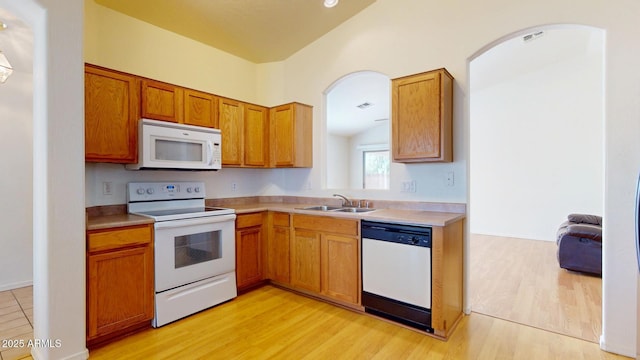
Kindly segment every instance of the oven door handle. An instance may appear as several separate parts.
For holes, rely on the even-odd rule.
[[[229,214],[225,215],[208,216],[196,218],[175,220],[158,222],[155,223],[155,229],[165,229],[178,228],[188,226],[202,225],[226,222],[235,220],[236,216],[235,214]]]

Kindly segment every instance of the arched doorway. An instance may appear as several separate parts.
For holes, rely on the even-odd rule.
[[[603,215],[604,183],[603,129],[604,121],[604,34],[602,30],[584,26],[568,25],[542,27],[519,32],[488,46],[471,59],[469,65],[470,93],[469,225],[471,270],[469,274],[469,301],[474,311],[597,342],[601,333],[601,308],[602,286],[599,278],[584,278],[597,292],[568,294],[571,286],[582,287],[580,275],[570,274],[558,267],[555,258],[555,230],[569,213],[582,212]],[[577,322],[574,306],[562,301],[576,301],[576,296],[587,296],[597,309],[581,313]],[[483,256],[501,253],[501,258],[473,262],[482,250],[489,250]],[[545,317],[545,312],[555,312],[553,321]],[[527,263],[535,252],[535,261]],[[493,279],[479,284],[482,279]]]

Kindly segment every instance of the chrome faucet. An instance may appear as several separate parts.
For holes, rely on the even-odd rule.
[[[343,199],[343,201],[342,206],[344,207],[348,206],[352,206],[352,202],[346,197],[340,194],[333,194],[334,197],[339,197]]]

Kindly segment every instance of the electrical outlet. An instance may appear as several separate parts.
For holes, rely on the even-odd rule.
[[[231,186],[232,190],[232,191],[236,191],[238,188],[237,183],[234,182],[234,184],[233,182]]]
[[[451,171],[447,173],[445,181],[447,186],[454,186],[454,173],[455,172]]]
[[[112,195],[112,182],[108,181],[104,181],[102,184],[103,190],[103,195]]]
[[[401,192],[406,192],[415,193],[416,191],[416,181],[414,180],[410,181],[406,181],[402,182],[402,187]]]

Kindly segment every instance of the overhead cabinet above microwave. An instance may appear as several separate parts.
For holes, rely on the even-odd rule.
[[[289,105],[309,109],[304,112],[277,112],[277,124],[283,123],[283,115],[289,115],[292,126],[306,131],[276,131],[282,126],[270,127],[270,110],[276,109],[239,101],[93,65],[85,64],[85,161],[90,162],[105,162],[137,165],[127,166],[134,169],[143,160],[139,142],[139,122],[141,118],[157,120],[162,122],[182,124],[216,129],[220,129],[222,138],[222,166],[264,168],[287,167],[311,167],[312,142],[307,139],[311,138],[312,120],[312,107],[297,103]],[[279,159],[284,148],[282,144],[296,144],[288,158],[297,160],[284,162]],[[297,139],[303,133],[303,138]]]

